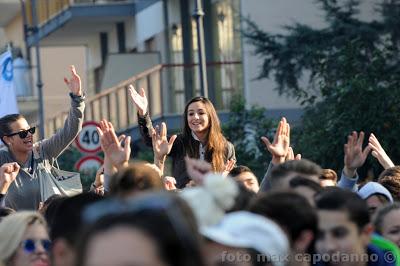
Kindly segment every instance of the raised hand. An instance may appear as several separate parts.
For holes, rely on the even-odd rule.
[[[290,147],[288,148],[288,152],[285,158],[285,161],[296,160],[301,160],[302,156],[301,158],[301,154],[297,154],[295,157],[293,149],[294,148]]]
[[[164,187],[167,190],[173,190],[177,189],[176,186],[176,179],[173,177],[169,176],[165,176],[163,179]]]
[[[349,177],[354,177],[356,173],[357,168],[361,167],[364,164],[367,157],[371,150],[371,146],[367,146],[363,151],[362,147],[364,138],[364,132],[360,132],[359,135],[354,131],[348,136],[348,140],[344,147],[344,154],[345,152],[344,161],[344,174]]]
[[[129,90],[130,96],[137,109],[138,109],[139,115],[143,116],[147,111],[148,109],[148,101],[145,92],[143,88],[141,88],[140,93],[140,94],[136,92],[135,88],[131,85],[129,85]]]
[[[225,168],[223,172],[222,171],[222,176],[226,177],[234,167],[234,166],[236,162],[235,160],[231,159],[230,161],[229,159],[225,165]]]
[[[288,152],[290,144],[290,125],[287,123],[286,118],[283,117],[279,123],[272,143],[269,141],[267,137],[261,137],[262,140],[271,154],[272,156],[272,164],[277,165],[284,162]]]
[[[368,146],[372,149],[372,154],[379,162],[383,167],[385,169],[387,169],[395,166],[391,159],[390,158],[382,147],[375,135],[372,132],[369,138],[369,142]]]
[[[77,96],[81,96],[82,94],[81,78],[80,77],[77,73],[74,65],[71,65],[70,67],[71,73],[71,77],[70,79],[64,78],[64,81],[67,86],[72,93],[73,94]]]
[[[11,163],[7,163],[3,164],[0,168],[0,194],[6,194],[10,186],[15,180],[19,172],[20,168],[20,166],[15,162]]]
[[[208,173],[212,171],[212,167],[211,164],[205,161],[200,160],[196,159],[192,159],[188,157],[185,157],[186,169],[189,176],[194,182],[194,183],[199,184],[199,185],[203,183],[204,176]]]
[[[177,135],[172,135],[169,141],[167,139],[167,130],[166,123],[162,122],[160,131],[153,129],[151,133],[152,133],[152,142],[154,155],[156,159],[161,161],[161,160],[165,159],[165,156],[169,154],[172,148],[174,142],[177,137]]]
[[[112,123],[105,120],[100,121],[100,128],[97,128],[100,138],[101,146],[105,154],[113,166],[119,169],[127,165],[130,157],[131,151],[130,145],[131,139],[130,135],[129,137],[121,136],[119,140],[115,133]],[[120,144],[124,142],[123,146]]]

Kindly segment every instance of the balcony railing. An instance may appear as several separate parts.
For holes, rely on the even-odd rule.
[[[129,79],[86,100],[85,117],[85,121],[99,121],[104,118],[112,122],[116,129],[123,131],[137,125],[137,120],[136,111],[133,104],[130,99],[128,89],[129,84],[134,85],[136,89],[140,88],[144,88],[149,102],[150,113],[153,118],[160,117],[171,114],[182,113],[185,105],[183,74],[183,70],[188,68],[193,70],[193,74],[197,72],[198,65],[189,66],[181,64],[176,64],[172,65],[158,65]],[[242,77],[237,73],[241,73],[241,61],[233,62],[221,62],[213,63],[208,65],[208,70],[213,71],[218,78],[217,86],[209,87],[216,91],[217,99],[216,108],[220,110],[228,110],[231,96],[242,91]],[[67,110],[45,121],[45,130],[46,136],[50,136],[59,128],[63,125],[68,112]],[[194,75],[194,88],[195,94],[199,95],[198,77]],[[163,97],[169,97],[168,102],[169,107],[163,105]],[[167,90],[163,89],[166,85]]]
[[[71,6],[76,5],[100,5],[120,3],[128,3],[133,1],[125,0],[36,0],[36,6],[38,17],[38,21],[39,25],[43,24],[58,14]],[[32,0],[26,0],[25,5],[27,20],[28,25],[32,25]]]

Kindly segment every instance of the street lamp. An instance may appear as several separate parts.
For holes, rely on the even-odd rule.
[[[38,24],[36,6],[36,0],[31,0],[31,7],[32,25],[28,26],[24,26],[25,41],[27,40],[26,36],[28,32],[34,34],[35,42],[36,65],[37,75],[37,81],[36,85],[38,90],[39,106],[39,132],[40,138],[45,138],[44,125],[44,113],[43,92],[42,90],[43,86],[41,73],[40,54],[40,49],[38,29]],[[27,22],[27,18],[25,8],[25,0],[21,0],[21,6],[23,18],[26,24]],[[28,58],[30,58],[29,53],[28,54]],[[27,47],[29,45],[26,43]]]
[[[200,87],[202,96],[209,98],[208,97],[208,88],[207,79],[206,58],[205,54],[204,33],[204,27],[203,22],[204,12],[202,6],[202,0],[195,0],[195,8],[193,16],[196,20],[197,30],[198,54],[199,60]]]

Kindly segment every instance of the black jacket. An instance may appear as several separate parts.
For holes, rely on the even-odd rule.
[[[176,179],[177,183],[177,188],[184,188],[185,186],[190,180],[186,171],[186,168],[184,158],[187,154],[185,144],[185,140],[183,134],[178,134],[176,139],[171,150],[168,156],[172,157],[172,176]],[[150,117],[147,113],[145,116],[138,116],[138,122],[141,134],[144,141],[147,146],[152,147],[152,139],[150,133],[152,127],[152,122]],[[234,145],[228,141],[227,142],[225,154],[225,161],[233,159],[236,161]],[[200,143],[192,137],[189,141],[191,141],[194,147],[199,147]],[[205,153],[205,161],[211,162],[212,154]],[[199,158],[199,156],[196,157]]]

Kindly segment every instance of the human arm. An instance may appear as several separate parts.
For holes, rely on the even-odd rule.
[[[40,142],[39,151],[43,159],[47,159],[51,160],[57,158],[68,146],[75,138],[81,130],[83,121],[84,111],[84,107],[85,107],[83,94],[81,86],[81,81],[79,75],[77,74],[74,66],[71,66],[71,77],[68,81],[65,77],[64,80],[70,91],[71,101],[71,107],[69,111],[68,115],[64,123],[63,128],[59,129],[53,136]]]
[[[261,138],[265,145],[267,149],[271,154],[272,155],[272,159],[271,163],[274,165],[277,165],[281,163],[285,162],[285,159],[289,150],[290,142],[290,126],[287,122],[285,118],[283,117],[279,123],[272,144],[268,139],[268,138],[264,136],[262,137]]]
[[[151,133],[152,139],[152,144],[154,155],[154,163],[161,171],[163,175],[164,171],[164,163],[166,159],[166,156],[170,153],[174,143],[177,137],[177,135],[172,135],[168,141],[167,136],[167,127],[164,121],[161,125],[161,130],[157,130],[153,128]]]
[[[100,138],[101,146],[106,156],[109,161],[109,163],[119,171],[121,169],[127,166],[130,157],[131,151],[130,144],[131,140],[131,136],[122,136],[119,140],[116,134],[114,128],[111,122],[109,122],[106,120],[102,120],[100,123],[100,127],[97,128]],[[121,144],[124,143],[124,145]],[[106,167],[109,168],[109,166]]]
[[[360,132],[358,135],[354,130],[348,137],[347,143],[344,146],[344,168],[342,172],[341,178],[338,183],[338,187],[349,189],[354,190],[352,191],[357,191],[357,180],[358,182],[357,168],[361,167],[365,162],[368,155],[372,148],[368,146],[364,149],[362,148],[364,137],[364,132]]]
[[[381,145],[376,137],[372,132],[369,138],[369,142],[368,146],[372,149],[372,155],[377,159],[384,169],[387,169],[395,166],[394,164]]]
[[[3,164],[0,168],[0,194],[5,195],[6,195],[10,186],[15,180],[19,172],[20,168],[20,166],[15,162],[11,163],[7,163]]]

